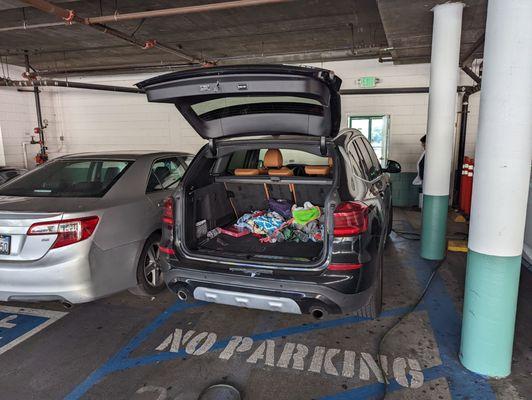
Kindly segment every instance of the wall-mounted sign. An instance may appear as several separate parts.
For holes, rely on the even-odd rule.
[[[365,76],[367,77],[362,77],[357,80],[358,85],[362,88],[374,88],[379,81],[380,80],[376,77],[372,76]]]

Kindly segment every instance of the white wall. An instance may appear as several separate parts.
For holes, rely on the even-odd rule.
[[[173,105],[148,103],[144,95],[84,90],[49,88],[43,88],[42,100],[43,106],[43,118],[48,119],[49,125],[46,134],[51,157],[76,152],[127,149],[157,149],[180,150],[193,152],[198,150],[204,142],[178,113]],[[390,147],[389,158],[399,161],[405,171],[414,171],[420,152],[419,138],[425,133],[428,103],[428,94],[396,94],[392,95],[349,95],[342,98],[343,127],[347,126],[348,116],[365,115],[390,115]],[[399,66],[388,63],[379,63],[375,60],[319,63],[314,65],[334,70],[343,80],[342,89],[357,88],[356,80],[363,76],[377,76],[380,80],[378,88],[429,86],[429,64],[403,65]],[[13,89],[0,88],[0,126],[6,164],[22,165],[22,149],[19,142],[29,139],[26,133],[32,132],[36,122],[32,93],[18,93]],[[150,74],[101,77],[78,77],[69,79],[76,81],[127,86],[154,75]],[[478,94],[471,96],[470,112],[468,128],[467,153],[472,156],[478,116]],[[468,77],[461,76],[461,84],[472,84]],[[35,145],[31,152],[31,158],[38,151]],[[461,106],[458,100],[457,112]]]

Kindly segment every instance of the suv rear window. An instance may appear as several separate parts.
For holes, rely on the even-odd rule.
[[[203,120],[207,121],[239,115],[270,113],[288,113],[305,114],[323,116],[323,105],[317,100],[303,97],[287,96],[234,96],[232,97],[223,97],[204,101],[193,104],[191,107],[195,114]]]
[[[102,197],[122,175],[132,162],[119,160],[57,160],[44,165],[14,181],[9,182],[0,189],[0,195],[9,196],[40,197]]]

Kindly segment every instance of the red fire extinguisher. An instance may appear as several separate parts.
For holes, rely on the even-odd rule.
[[[474,168],[474,159],[470,159],[468,166],[467,174],[466,179],[466,189],[464,209],[464,213],[468,215],[469,215],[471,210],[472,190],[473,186]]]

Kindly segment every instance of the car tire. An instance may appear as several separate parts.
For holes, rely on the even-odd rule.
[[[381,254],[380,261],[378,271],[378,275],[375,284],[375,289],[368,302],[365,306],[358,310],[357,315],[363,317],[372,319],[376,319],[380,314],[382,310],[382,299],[383,277],[382,268],[383,270],[383,257]]]
[[[150,295],[154,295],[160,293],[166,286],[163,278],[161,269],[158,263],[159,249],[159,243],[161,238],[160,234],[157,233],[150,236],[145,243],[138,262],[137,269],[137,277],[138,287],[143,294]]]

